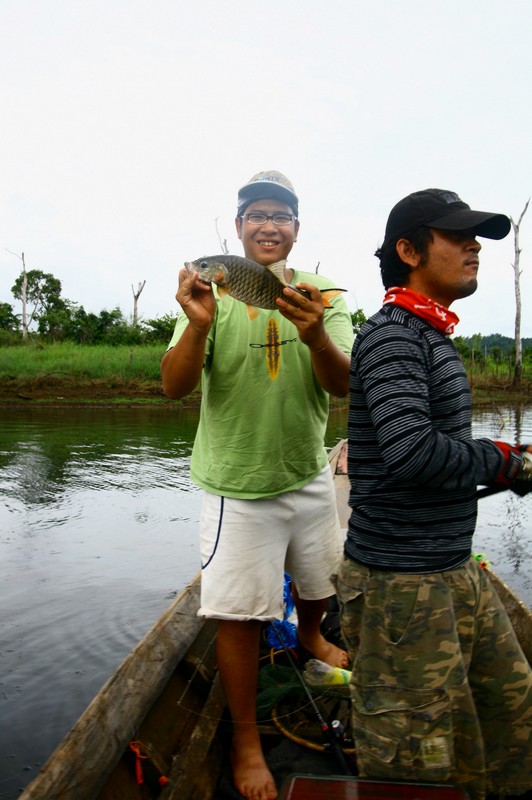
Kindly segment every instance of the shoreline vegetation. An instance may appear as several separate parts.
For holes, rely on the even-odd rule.
[[[63,343],[52,345],[38,345],[26,347],[0,347],[0,407],[33,405],[44,406],[151,406],[162,409],[191,408],[198,407],[202,398],[198,389],[179,401],[167,399],[162,390],[159,368],[166,347],[157,344],[137,346],[85,346]],[[474,408],[494,408],[504,405],[528,407],[532,405],[532,371],[527,364],[520,385],[515,387],[510,369],[502,369],[496,364],[475,364],[474,369],[468,368]],[[331,398],[331,408],[343,408],[348,406],[347,398]]]

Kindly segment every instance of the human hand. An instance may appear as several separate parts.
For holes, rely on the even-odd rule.
[[[323,298],[319,289],[311,284],[303,282],[296,284],[297,289],[304,290],[304,294],[291,287],[285,287],[283,291],[283,297],[277,299],[277,306],[281,314],[296,326],[301,341],[314,351],[320,350],[328,342],[328,335],[323,324],[324,314]]]
[[[520,448],[522,452],[522,463],[519,471],[516,477],[512,482],[510,489],[522,497],[532,491],[532,446],[528,445],[522,445]]]
[[[532,490],[532,445],[521,445],[513,446],[503,442],[495,441],[494,443],[504,455],[505,461],[504,466],[495,479],[495,483],[509,489],[520,496],[524,496]]]
[[[191,326],[197,330],[203,332],[210,330],[214,318],[216,303],[211,285],[200,281],[197,273],[184,267],[179,271],[179,284],[176,299],[181,306],[188,319]]]

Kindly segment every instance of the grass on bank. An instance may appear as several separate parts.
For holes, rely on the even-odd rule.
[[[0,380],[17,378],[24,381],[47,375],[61,375],[99,379],[127,381],[133,378],[139,380],[160,381],[160,363],[166,347],[161,344],[135,346],[125,345],[112,346],[106,345],[85,346],[70,342],[61,343],[0,348]]]
[[[42,403],[59,402],[91,403],[105,401],[115,404],[142,403],[161,403],[166,401],[161,385],[160,364],[166,346],[162,344],[135,346],[126,345],[112,346],[105,345],[83,346],[68,341],[49,345],[34,345],[0,348],[0,397],[4,401],[31,400]]]
[[[25,346],[0,347],[0,396],[4,401],[20,399],[41,402],[74,402],[87,403],[104,400],[115,403],[158,403],[167,402],[162,390],[160,372],[160,363],[166,348],[166,344],[136,345],[79,345],[69,341],[53,344],[32,344]],[[524,366],[521,387],[513,387],[511,374],[488,362],[481,370],[477,364],[469,376],[475,405],[504,405],[509,404],[528,405],[532,404],[532,366],[528,361]],[[345,399],[330,398],[334,406],[345,404]]]

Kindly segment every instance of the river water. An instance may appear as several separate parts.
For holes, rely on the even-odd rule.
[[[0,800],[15,800],[106,679],[174,597],[198,571],[197,526],[201,494],[188,478],[189,457],[197,423],[197,411],[181,409],[176,403],[175,409],[49,409],[37,408],[3,409],[0,424],[0,554],[2,570],[0,597]],[[530,499],[504,493],[481,500],[474,549],[487,555],[499,575],[532,606],[532,528]],[[506,408],[474,415],[474,435],[532,442],[532,412]],[[346,434],[346,412],[332,411],[326,441],[328,448]]]

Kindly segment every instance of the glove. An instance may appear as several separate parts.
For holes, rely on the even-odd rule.
[[[495,478],[493,482],[511,490],[520,496],[524,496],[532,490],[532,456],[526,451],[527,445],[512,446],[504,442],[494,441],[493,443],[497,446],[502,453],[505,459],[504,464],[501,470]]]
[[[532,455],[523,448],[522,457],[522,462],[521,467],[516,477],[513,481],[510,487],[511,491],[512,491],[523,497],[532,491]]]

